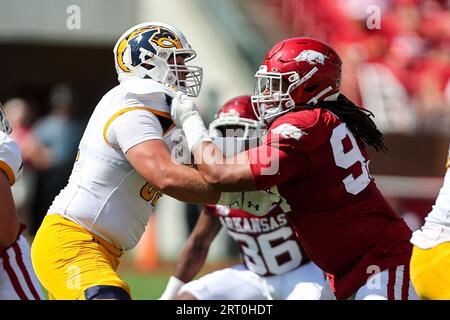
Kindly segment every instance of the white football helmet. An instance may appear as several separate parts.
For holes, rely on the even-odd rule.
[[[115,67],[118,74],[119,81],[129,78],[150,78],[154,80],[174,87],[190,96],[194,97],[198,96],[201,87],[203,72],[201,67],[181,64],[177,60],[181,55],[184,59],[184,63],[196,58],[196,52],[193,50],[183,34],[176,28],[166,24],[158,22],[147,22],[135,26],[126,31],[118,40],[113,50],[115,62]],[[173,62],[169,63],[171,57]]]
[[[247,95],[234,98],[226,102],[218,111],[216,115],[216,119],[210,123],[209,129],[209,133],[215,144],[219,147],[226,157],[230,157],[247,149],[256,147],[263,133],[263,127],[261,122],[257,120],[252,108],[250,97],[251,96]]]

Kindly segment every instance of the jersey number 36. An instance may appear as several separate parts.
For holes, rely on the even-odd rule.
[[[254,272],[264,276],[269,272],[273,274],[281,274],[291,270],[300,265],[302,257],[297,241],[290,239],[294,231],[289,227],[283,227],[274,231],[258,235],[255,237],[248,234],[240,233],[229,231],[228,232],[241,246],[245,261],[248,268]],[[282,256],[289,257],[280,263],[277,258]],[[278,244],[273,244],[278,242]]]

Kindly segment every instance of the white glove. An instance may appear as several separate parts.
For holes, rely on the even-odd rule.
[[[172,100],[171,113],[172,119],[177,126],[182,127],[185,133],[189,149],[191,152],[200,144],[205,141],[211,141],[207,130],[202,118],[201,117],[197,107],[193,101],[184,93],[178,92],[176,97]]]
[[[165,290],[161,296],[158,300],[174,300],[178,294],[178,293],[181,288],[185,283],[174,276],[171,276]]]
[[[290,207],[284,198],[280,196],[276,186],[268,190],[264,191],[236,192],[231,193],[227,192],[222,193],[220,198],[217,204],[227,206],[233,209],[239,209],[256,216],[263,216],[267,214],[277,207],[279,207],[285,212],[290,211]]]
[[[201,116],[196,105],[186,94],[181,92],[177,92],[176,98],[173,98],[171,106],[171,115],[172,119],[177,126],[182,128],[184,123],[189,117],[199,115],[197,116]]]

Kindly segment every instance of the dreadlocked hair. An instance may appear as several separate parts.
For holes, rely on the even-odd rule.
[[[384,143],[383,138],[383,134],[379,131],[371,117],[374,117],[373,112],[358,106],[342,94],[339,94],[338,99],[334,101],[322,101],[316,106],[330,111],[337,116],[340,120],[346,124],[355,137],[361,139],[366,144],[373,147],[377,152],[380,151],[386,152],[387,148]]]

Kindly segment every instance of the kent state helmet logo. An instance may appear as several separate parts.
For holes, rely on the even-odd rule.
[[[172,48],[181,49],[182,47],[180,39],[176,35],[170,31],[166,29],[159,27],[144,27],[135,30],[132,32],[121,41],[117,49],[117,63],[120,68],[124,71],[129,72],[130,70],[126,65],[124,61],[124,55],[127,48],[131,42],[136,42],[145,41],[146,38],[148,42],[147,49],[145,44],[141,44],[140,47],[143,51],[156,53],[158,47],[165,48]],[[133,54],[134,53],[130,52],[132,59],[133,61]],[[140,53],[135,54],[142,54],[142,52],[138,52]]]
[[[126,72],[128,72],[131,70],[125,65],[124,58],[125,50],[127,49],[129,42],[138,36],[150,30],[152,30],[148,27],[144,27],[135,30],[132,32],[121,41],[117,48],[117,63],[120,68],[121,69]]]

